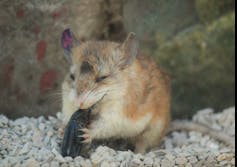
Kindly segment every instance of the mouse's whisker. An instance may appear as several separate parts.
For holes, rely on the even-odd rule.
[[[52,105],[59,104],[61,104],[61,99],[47,99],[47,102]]]
[[[89,92],[86,97],[85,100],[89,99],[87,98],[91,96],[92,96],[95,91],[95,89],[98,87],[93,87]]]
[[[46,98],[47,100],[50,104],[61,103],[62,99],[62,93],[53,92],[53,93],[48,94]]]

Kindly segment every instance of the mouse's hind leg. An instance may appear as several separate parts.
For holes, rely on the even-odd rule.
[[[165,133],[166,125],[160,122],[159,122],[154,126],[155,125],[150,125],[144,132],[136,137],[134,142],[135,144],[135,152],[138,153],[145,153],[148,149],[152,149],[151,148],[159,145],[161,139]]]

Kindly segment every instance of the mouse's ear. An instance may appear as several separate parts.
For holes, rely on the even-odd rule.
[[[138,50],[139,46],[138,41],[135,34],[136,33],[130,32],[127,37],[123,44],[122,43],[122,48],[121,48],[123,52],[123,65],[130,65],[135,59],[138,54]]]
[[[62,34],[61,39],[61,44],[64,50],[64,54],[67,60],[69,60],[71,63],[71,51],[73,47],[80,44],[79,39],[78,41],[72,31],[68,28],[69,29],[65,29]]]

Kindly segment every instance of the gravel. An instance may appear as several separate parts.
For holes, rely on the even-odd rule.
[[[0,115],[0,167],[18,166],[35,167],[56,167],[60,166],[65,167],[72,166],[95,167],[93,166],[110,167],[135,167],[139,166],[154,167],[171,167],[175,166],[179,167],[218,166],[235,166],[235,149],[228,146],[215,140],[209,136],[195,131],[188,132],[184,131],[175,131],[166,136],[159,148],[155,148],[151,151],[143,155],[139,154],[134,154],[131,150],[123,151],[115,150],[106,146],[99,146],[90,154],[89,158],[84,158],[80,156],[75,158],[67,157],[62,157],[60,153],[60,145],[62,140],[63,134],[62,114],[59,112],[56,117],[49,116],[47,119],[43,116],[36,118],[23,117],[15,120],[9,120],[5,115]],[[219,113],[214,113],[212,109],[205,109],[197,112],[197,114],[193,116],[193,121],[198,122],[215,129],[220,130],[225,134],[232,136],[235,140],[235,107],[231,107]]]

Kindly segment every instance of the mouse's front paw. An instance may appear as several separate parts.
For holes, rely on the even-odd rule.
[[[83,128],[79,130],[85,134],[79,136],[80,138],[84,138],[81,140],[81,144],[82,143],[90,144],[92,141],[92,139],[90,134],[90,130],[86,128]]]

